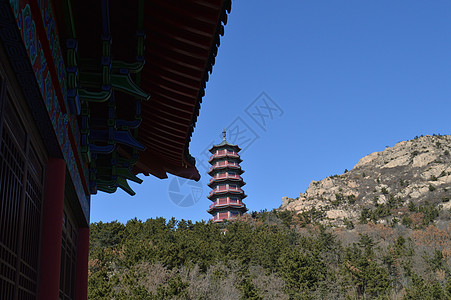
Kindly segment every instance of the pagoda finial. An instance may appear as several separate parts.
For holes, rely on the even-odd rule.
[[[224,142],[226,139],[226,131],[224,128],[222,132],[223,138]]]

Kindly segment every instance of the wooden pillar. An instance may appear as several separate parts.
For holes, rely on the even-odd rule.
[[[79,228],[78,231],[77,259],[76,272],[76,283],[75,300],[87,300],[88,278],[88,268],[89,246],[89,228]]]
[[[46,176],[43,221],[40,268],[41,270],[41,275],[39,295],[41,300],[57,300],[59,296],[60,270],[61,258],[62,232],[62,225],[64,202],[64,197],[66,162],[62,159],[50,158],[48,162]]]

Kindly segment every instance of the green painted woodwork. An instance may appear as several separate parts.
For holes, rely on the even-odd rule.
[[[121,177],[132,181],[137,183],[140,184],[144,181],[143,180],[139,178],[131,172],[129,168],[117,168],[116,170],[116,174]]]
[[[137,73],[141,72],[144,66],[144,62],[137,62],[129,63],[117,60],[115,60],[114,62],[113,60],[112,67],[114,69],[126,69],[131,73]]]
[[[132,95],[133,96],[140,98],[144,100],[148,100],[151,96],[144,91],[137,85],[133,82],[129,74],[112,74],[112,87]]]
[[[66,27],[66,34],[67,34],[69,38],[76,39],[77,37],[76,33],[75,26],[72,9],[71,1],[69,0],[66,0],[62,1],[62,3],[63,7],[64,19]]]
[[[119,187],[132,196],[134,196],[136,193],[132,190],[127,181],[127,180],[121,177],[118,177],[117,182],[118,187]]]
[[[68,89],[77,89],[81,103],[80,118],[84,127],[80,131],[88,144],[81,147],[82,158],[89,166],[89,173],[90,187],[94,193],[98,190],[109,193],[114,193],[118,187],[131,195],[135,194],[128,184],[127,179],[137,183],[143,183],[131,170],[138,160],[139,151],[131,145],[121,149],[127,151],[126,157],[119,155],[115,139],[97,141],[92,139],[98,135],[98,130],[128,131],[134,139],[138,140],[138,128],[130,127],[130,123],[124,122],[117,124],[116,117],[116,104],[114,96],[114,92],[122,92],[133,96],[136,101],[148,100],[151,96],[140,88],[141,74],[144,67],[145,46],[144,17],[144,0],[138,0],[138,5],[136,44],[137,42],[136,61],[132,62],[117,60],[113,60],[112,45],[113,41],[109,32],[104,32],[99,39],[101,46],[101,54],[100,61],[96,59],[79,58],[76,50],[67,51],[67,67],[75,67],[76,71],[68,75]],[[75,25],[72,17],[71,0],[63,0],[67,34],[69,38],[76,39]],[[103,117],[91,115],[89,103],[95,103],[97,112],[99,108],[105,110]],[[131,116],[132,120],[143,120],[138,110],[135,116]],[[112,152],[105,150],[105,145],[114,145]],[[103,124],[99,123],[98,119],[106,117]],[[91,117],[97,117],[96,122],[92,122]],[[133,105],[132,99],[129,104]]]
[[[112,90],[104,91],[98,91],[94,92],[92,91],[88,91],[84,89],[79,89],[79,94],[81,99],[84,100],[91,102],[105,102],[109,100],[112,94]]]
[[[105,185],[99,184],[98,183],[97,188],[98,190],[108,193],[112,193],[116,192],[117,188],[118,187],[103,186]]]
[[[129,94],[144,100],[148,100],[150,97],[150,95],[144,91],[137,85],[133,82],[129,74],[110,74],[110,78],[111,86],[115,89]],[[98,87],[102,85],[105,74],[102,74],[94,72],[80,72],[80,80],[83,86]],[[110,98],[98,100],[96,98],[92,98],[86,97],[87,101],[102,102],[107,100]],[[86,93],[80,96],[85,97]],[[88,93],[93,93],[92,91]]]

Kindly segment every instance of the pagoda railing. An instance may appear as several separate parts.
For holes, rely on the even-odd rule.
[[[218,155],[224,155],[229,154],[227,155],[232,155],[239,156],[236,153],[236,152],[229,150],[219,150],[215,152],[213,156]]]
[[[209,182],[210,183],[217,179],[235,179],[242,180],[241,176],[240,176],[236,174],[217,174],[211,178]]]
[[[219,186],[214,189],[211,190],[209,194],[210,195],[214,194],[215,192],[228,191],[232,191],[243,192],[241,188],[237,186],[238,187],[228,186],[230,185],[226,185],[222,186]]]
[[[212,220],[215,222],[223,221],[224,219],[229,220],[234,219],[238,216],[232,215],[228,216],[227,213],[224,213],[224,215],[222,215],[216,216],[218,215],[213,216]]]
[[[229,205],[238,206],[244,206],[244,205],[241,201],[237,200],[229,200],[231,201],[223,200],[219,200],[217,201],[212,203],[209,207],[210,209],[214,207],[220,207]]]
[[[210,160],[210,161],[215,158],[219,158],[227,156],[236,158],[240,158],[239,155],[234,152],[227,152],[224,150],[222,150],[215,153],[216,154],[211,155]]]
[[[240,168],[239,164],[235,162],[220,161],[222,162],[218,162],[211,166],[210,171],[211,171],[216,168],[221,167],[235,167]]]

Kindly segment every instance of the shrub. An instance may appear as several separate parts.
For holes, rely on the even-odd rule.
[[[405,226],[410,227],[412,223],[412,221],[409,216],[405,215],[404,214],[401,220],[401,224]]]
[[[348,218],[344,218],[344,220],[343,221],[346,228],[346,229],[351,230],[355,228],[355,227],[352,221],[347,219]]]
[[[418,208],[418,211],[424,214],[423,225],[427,225],[432,222],[439,216],[439,212],[438,208],[426,201],[424,205],[420,205]]]
[[[415,204],[411,201],[410,200],[408,207],[409,211],[412,212],[417,212],[417,208]]]
[[[370,216],[370,210],[367,208],[363,208],[361,212],[360,219],[359,217],[359,222],[362,224],[366,224],[368,223],[368,219]]]

